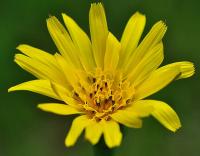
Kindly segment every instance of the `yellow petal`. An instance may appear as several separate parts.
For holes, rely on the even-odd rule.
[[[118,146],[121,144],[122,137],[122,133],[120,132],[120,128],[118,123],[112,120],[107,121],[103,120],[102,119],[101,123],[103,127],[104,137],[105,142],[108,147],[111,148]]]
[[[109,33],[106,44],[106,50],[104,60],[104,70],[114,71],[116,69],[118,62],[119,58],[120,44],[113,34]]]
[[[103,7],[101,3],[92,3],[91,6],[89,14],[89,19],[90,31],[91,35],[92,45],[94,56],[94,57],[97,67],[99,67],[103,68],[104,61],[104,57],[106,46],[106,42],[108,34],[108,30],[106,18],[105,12]]]
[[[9,89],[8,91],[11,92],[11,91],[24,90],[30,91],[41,94],[47,96],[60,100],[62,99],[55,93],[51,87],[50,81],[48,80],[34,80],[32,81],[25,82],[10,88]]]
[[[126,26],[121,39],[121,51],[120,56],[121,60],[120,65],[123,63],[127,63],[126,62],[129,57],[134,51],[138,45],[138,43],[143,32],[145,25],[146,21],[146,17],[138,12],[132,15],[132,16],[129,20]]]
[[[135,99],[141,99],[146,97],[160,90],[166,86],[175,79],[186,78],[194,74],[194,68],[192,63],[188,62],[179,62],[171,64],[162,67],[154,71],[144,82],[139,85],[136,89]]]
[[[31,58],[21,54],[16,54],[15,57],[15,62],[21,67],[25,70],[37,77],[37,78],[42,79],[48,79],[54,82],[64,85],[64,84],[66,81],[63,76],[64,75],[60,74],[60,71],[56,70],[50,66],[47,65],[33,58]]]
[[[67,27],[71,37],[74,43],[74,44],[79,51],[79,57],[83,66],[84,67],[86,71],[90,71],[94,70],[95,66],[94,58],[93,56],[91,44],[90,40],[87,35],[76,23],[73,19],[65,14],[62,14],[63,16],[64,21],[66,26]]]
[[[53,103],[42,103],[44,104],[39,104],[38,107],[39,108],[44,111],[45,111],[53,113],[60,115],[65,115],[78,114],[83,113],[78,110],[70,106],[65,104]]]
[[[70,63],[65,60],[61,55],[57,54],[55,54],[55,57],[60,67],[60,68],[64,74],[66,79],[68,80],[69,84],[75,88],[77,87],[78,81],[77,76],[75,72],[76,69],[70,65]]]
[[[76,93],[78,93],[80,97],[81,97],[83,101],[84,99],[85,94],[82,89],[83,86],[86,91],[90,89],[88,85],[89,85],[88,79],[88,75],[86,75],[86,73],[80,70],[78,70],[70,66],[68,63],[61,55],[57,54],[55,56],[57,61],[60,66],[60,67],[69,83]],[[81,87],[79,86],[81,85]]]
[[[134,113],[130,111],[127,111],[126,109],[124,110],[119,110],[114,113],[111,115],[112,119],[113,119],[118,122],[128,127],[135,128],[141,128],[142,126],[142,120]]]
[[[167,29],[167,28],[164,22],[160,21],[154,25],[150,31],[143,40],[134,52],[130,57],[128,61],[123,68],[124,70],[124,67],[127,71],[126,72],[130,71],[134,67],[141,61],[146,54],[146,52],[147,52],[157,44],[160,43]]]
[[[88,140],[94,145],[98,142],[103,132],[102,125],[94,120],[92,120],[90,124],[86,127],[85,134],[85,138]]]
[[[154,111],[152,113],[153,116],[164,126],[168,129],[174,132],[181,127],[181,124],[178,116],[174,110],[167,104],[161,101],[151,100],[144,100],[154,107]]]
[[[80,68],[82,68],[81,67],[77,51],[78,51],[74,45],[67,31],[66,30],[56,17],[53,16],[47,19],[47,26],[50,34],[57,47],[59,51],[69,63],[74,65],[75,67]]]
[[[140,117],[146,117],[150,115],[154,110],[154,107],[147,102],[149,101],[143,100],[138,100],[140,101],[133,102],[131,105],[126,108],[125,107],[125,111],[127,111],[127,112],[137,116]]]
[[[50,66],[56,70],[59,70],[59,67],[54,56],[44,51],[39,49],[25,44],[22,44],[20,45],[16,48],[26,55],[43,63],[49,66]]]
[[[67,104],[74,108],[79,109],[81,109],[81,106],[79,105],[80,103],[76,100],[73,98],[72,99],[73,94],[71,90],[71,92],[65,88],[61,86],[54,83],[51,83],[51,86],[53,90],[60,98],[61,99]]]
[[[180,72],[179,76],[176,77],[176,79],[179,79],[191,77],[193,74],[194,76],[195,71],[194,64],[191,62],[185,61],[181,61],[183,62],[178,62],[172,63],[168,65],[167,64],[168,68],[179,68]]]
[[[82,116],[77,117],[73,120],[72,125],[69,132],[68,133],[67,138],[66,136],[65,144],[67,147],[72,146],[75,144],[78,138],[81,134],[82,132],[85,128],[90,122],[90,120],[86,115],[82,115]]]
[[[137,67],[133,67],[133,70],[129,72],[128,79],[130,79],[131,83],[133,83],[135,87],[136,86],[139,84],[151,74],[151,72],[152,72],[159,67],[162,62],[164,58],[163,50],[163,46],[162,42],[158,44],[155,47],[148,51],[142,60],[135,66]]]

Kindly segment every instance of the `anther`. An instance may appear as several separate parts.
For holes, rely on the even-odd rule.
[[[112,100],[112,96],[111,96],[107,99],[111,101]]]
[[[108,101],[108,99],[105,99],[104,101],[105,105]]]
[[[114,99],[113,101],[112,99],[112,105],[116,104],[115,103]]]
[[[100,104],[99,101],[98,103],[97,101],[96,104],[99,108]]]
[[[79,97],[79,94],[75,92],[74,95],[78,97]]]
[[[107,82],[105,82],[105,86],[107,89],[108,85]]]
[[[127,101],[126,99],[126,104],[129,104],[131,100],[129,98]]]
[[[95,78],[92,79],[94,84],[96,82],[96,78]]]

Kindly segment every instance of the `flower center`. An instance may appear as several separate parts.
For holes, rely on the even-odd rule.
[[[116,111],[116,110],[121,109],[131,102],[133,98],[134,92],[135,92],[134,87],[130,86],[130,83],[125,80],[122,80],[122,74],[119,72],[114,72],[116,73],[103,71],[100,69],[96,69],[95,75],[89,77],[89,90],[87,87],[87,89],[82,86],[83,87],[85,92],[86,98],[82,99],[84,98],[79,97],[83,107],[87,113],[91,118],[95,117],[98,120],[105,118],[107,121],[109,118],[109,114],[111,114]],[[76,95],[76,99],[78,97],[77,93]]]

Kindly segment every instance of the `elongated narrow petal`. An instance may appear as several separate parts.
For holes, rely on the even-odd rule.
[[[115,121],[120,123],[128,127],[135,128],[141,128],[142,126],[142,121],[134,112],[128,111],[126,109],[124,110],[120,110],[112,114],[111,116]]]
[[[16,48],[26,55],[43,63],[44,64],[49,65],[47,66],[52,66],[50,67],[56,69],[54,70],[59,70],[59,67],[54,56],[44,51],[39,49],[25,44],[22,44],[20,45]]]
[[[76,23],[73,19],[65,14],[63,14],[62,13],[65,24],[69,31],[71,37],[76,47],[79,51],[79,57],[82,64],[86,71],[93,71],[95,67],[95,63],[92,51],[92,48],[90,40],[87,35]]]
[[[9,88],[8,92],[20,90],[25,90],[41,94],[47,96],[60,100],[62,99],[54,92],[52,88],[49,80],[34,80],[26,82],[25,82],[10,88]]]
[[[187,78],[192,76],[193,74],[194,76],[195,71],[194,64],[191,62],[185,61],[181,61],[183,62],[178,62],[172,63],[168,65],[166,65],[170,68],[179,68],[180,72],[180,75],[177,77],[175,78],[178,79]]]
[[[70,85],[74,87],[75,89],[78,82],[78,80],[75,72],[76,70],[75,68],[71,66],[69,62],[64,59],[61,55],[57,54],[55,54],[55,57],[60,67],[60,68],[64,74]]]
[[[60,98],[61,99],[67,104],[74,108],[79,109],[81,109],[81,106],[79,105],[80,103],[76,100],[73,98],[72,97],[72,93],[68,90],[65,88],[61,86],[54,83],[51,83],[51,86],[53,90]]]
[[[56,17],[53,16],[47,19],[47,26],[50,34],[57,47],[59,51],[65,58],[69,63],[74,65],[75,67],[80,68],[82,68],[81,67],[78,57],[79,59],[78,55],[77,51],[78,51],[74,45],[67,31],[66,30]]]
[[[108,30],[106,18],[105,12],[103,7],[101,3],[96,3],[98,4],[92,3],[91,6],[89,14],[89,18],[90,30],[91,35],[92,45],[94,56],[96,63],[97,67],[103,67],[105,50],[106,48],[106,42],[108,34]]]
[[[109,33],[106,44],[106,50],[104,60],[104,68],[105,72],[107,70],[114,71],[116,68],[118,64],[119,58],[120,47],[121,47],[119,42],[118,41],[115,37],[115,36],[110,33]]]
[[[67,138],[66,136],[65,144],[67,147],[72,146],[75,144],[78,138],[81,134],[82,132],[85,128],[90,123],[90,119],[87,119],[89,118],[85,115],[83,115],[78,117],[77,117],[73,120],[72,125],[69,132],[68,133]]]
[[[144,100],[154,107],[154,111],[152,113],[153,116],[164,126],[168,129],[174,132],[181,127],[181,124],[178,116],[174,110],[167,104],[161,101],[151,100]]]
[[[106,145],[110,148],[116,147],[120,145],[122,138],[122,133],[120,132],[120,128],[118,123],[112,120],[108,121],[102,120],[101,123],[103,127],[104,134],[104,138]]]
[[[146,17],[138,12],[132,15],[132,16],[129,20],[126,26],[121,39],[121,51],[120,56],[121,60],[120,65],[121,65],[126,62],[129,57],[134,51],[138,45],[138,43],[143,32],[145,25],[146,21]]]
[[[60,115],[67,115],[76,114],[80,114],[83,112],[79,112],[81,111],[74,108],[69,105],[56,103],[42,103],[44,104],[39,104],[38,107],[39,108],[44,111],[50,112],[53,113]]]
[[[88,140],[94,145],[98,142],[103,132],[103,130],[102,125],[94,120],[92,120],[90,124],[86,127],[85,132],[85,138]]]
[[[36,77],[40,79],[47,79],[63,85],[65,84],[62,82],[66,82],[66,80],[58,70],[56,70],[50,66],[47,65],[43,63],[42,62],[24,55],[20,54],[16,54],[15,57],[15,62],[22,68],[32,74]]]
[[[128,106],[125,110],[129,113],[135,116],[140,117],[146,117],[150,115],[152,115],[150,114],[154,111],[154,107],[151,105],[150,105],[148,101],[144,100],[140,100],[135,102],[134,102]]]
[[[164,66],[156,70],[142,83],[136,89],[135,99],[141,99],[146,97],[160,90],[170,83],[171,82],[176,79],[185,78],[190,76],[194,74],[194,68],[192,63],[188,62],[177,62],[179,63],[175,63]]]
[[[132,71],[129,72],[128,77],[132,83],[136,86],[139,84],[150,75],[153,71],[159,67],[163,60],[164,59],[163,46],[162,42],[158,44],[155,47],[148,51],[146,55],[144,57],[140,62],[140,63],[135,66]]]
[[[79,93],[79,95],[84,101],[85,94],[81,91],[80,84],[85,87],[87,84],[86,80],[85,80],[86,78],[84,74],[81,74],[84,72],[81,72],[78,70],[74,68],[70,67],[70,65],[68,63],[61,55],[57,54],[55,56],[59,64],[61,69],[65,75],[65,76],[69,83],[73,88],[75,92]],[[90,88],[85,88],[85,90],[89,89]],[[87,80],[88,82],[88,79]]]
[[[167,28],[164,22],[160,21],[154,25],[150,31],[143,40],[132,55],[131,54],[130,58],[124,67],[129,71],[134,67],[141,61],[148,51],[161,41],[164,36],[165,32],[166,32]]]

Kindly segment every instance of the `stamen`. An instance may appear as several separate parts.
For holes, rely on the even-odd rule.
[[[75,92],[74,95],[77,97],[79,97],[79,94]]]
[[[98,103],[97,101],[96,104],[99,108],[100,104],[99,101]]]
[[[95,78],[92,79],[94,84],[96,82],[96,78]]]
[[[107,82],[105,82],[105,88],[109,87],[108,86]]]
[[[133,94],[131,94],[134,86],[130,86],[130,84],[124,81],[124,83],[119,77],[120,74],[113,75],[113,74],[97,69],[95,75],[95,76],[88,77],[89,81],[90,79],[89,88],[84,88],[85,86],[84,87],[80,85],[81,90],[80,95],[85,94],[87,95],[85,100],[81,100],[84,101],[83,105],[87,105],[87,107],[84,107],[89,116],[99,121],[103,118],[106,120],[110,120],[109,114],[111,114],[115,111],[129,104],[133,98]],[[81,98],[78,93],[74,92],[74,96]]]

